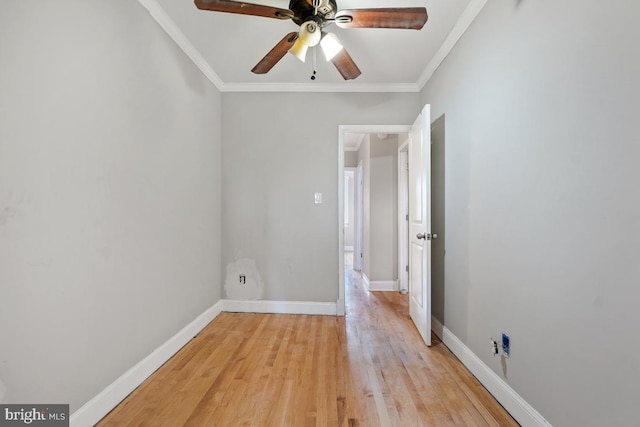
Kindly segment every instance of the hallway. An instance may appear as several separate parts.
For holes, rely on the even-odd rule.
[[[409,318],[407,296],[394,292],[364,292],[359,274],[352,270],[346,270],[347,312],[346,317],[222,313],[198,335],[103,420],[99,426],[131,426],[135,425],[172,426],[363,426],[461,426],[517,426],[517,424],[438,339],[430,349],[424,345]]]

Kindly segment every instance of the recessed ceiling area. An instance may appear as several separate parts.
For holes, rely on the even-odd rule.
[[[365,133],[345,132],[343,138],[343,145],[344,143],[343,150],[346,151],[358,151],[366,135]]]
[[[358,79],[345,81],[331,62],[327,62],[318,47],[310,48],[305,64],[288,53],[266,74],[255,74],[250,71],[287,33],[298,31],[299,27],[293,21],[199,10],[191,0],[139,0],[170,35],[201,68],[208,68],[209,77],[222,90],[313,90],[317,88],[324,90],[347,91],[419,91],[423,85],[488,0],[369,0],[365,2],[353,0],[337,0],[337,10],[346,9],[404,7],[426,7],[429,18],[422,30],[370,28],[339,28],[335,23],[325,28],[336,35],[362,72]],[[256,0],[251,2],[288,9],[289,0]],[[316,49],[316,78],[312,80],[314,50]]]

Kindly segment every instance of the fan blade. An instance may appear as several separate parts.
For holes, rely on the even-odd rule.
[[[361,72],[347,51],[344,48],[330,60],[336,67],[342,76],[345,80],[349,80],[357,78],[361,73]]]
[[[197,8],[203,10],[223,12],[241,14],[266,17],[278,19],[290,19],[295,15],[292,11],[269,6],[234,1],[232,0],[195,0],[195,4]]]
[[[409,29],[422,29],[428,18],[426,8],[422,7],[413,7],[411,8],[390,8],[341,10],[336,14],[335,19],[336,24],[342,28],[386,28]]]
[[[264,74],[271,70],[286,54],[293,45],[298,36],[298,32],[292,32],[288,34],[279,42],[255,65],[251,71],[256,74]]]

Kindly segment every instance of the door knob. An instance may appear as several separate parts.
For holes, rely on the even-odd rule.
[[[438,234],[434,233],[419,233],[416,235],[417,239],[434,240],[438,238]]]

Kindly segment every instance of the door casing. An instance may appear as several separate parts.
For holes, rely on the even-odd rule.
[[[339,125],[338,152],[338,267],[338,282],[339,286],[338,298],[336,306],[337,311],[337,315],[345,315],[345,285],[344,276],[345,272],[344,255],[344,225],[343,221],[344,215],[344,145],[345,133],[385,133],[390,134],[409,133],[411,129],[411,125]],[[362,247],[363,251],[368,251],[368,248]]]

